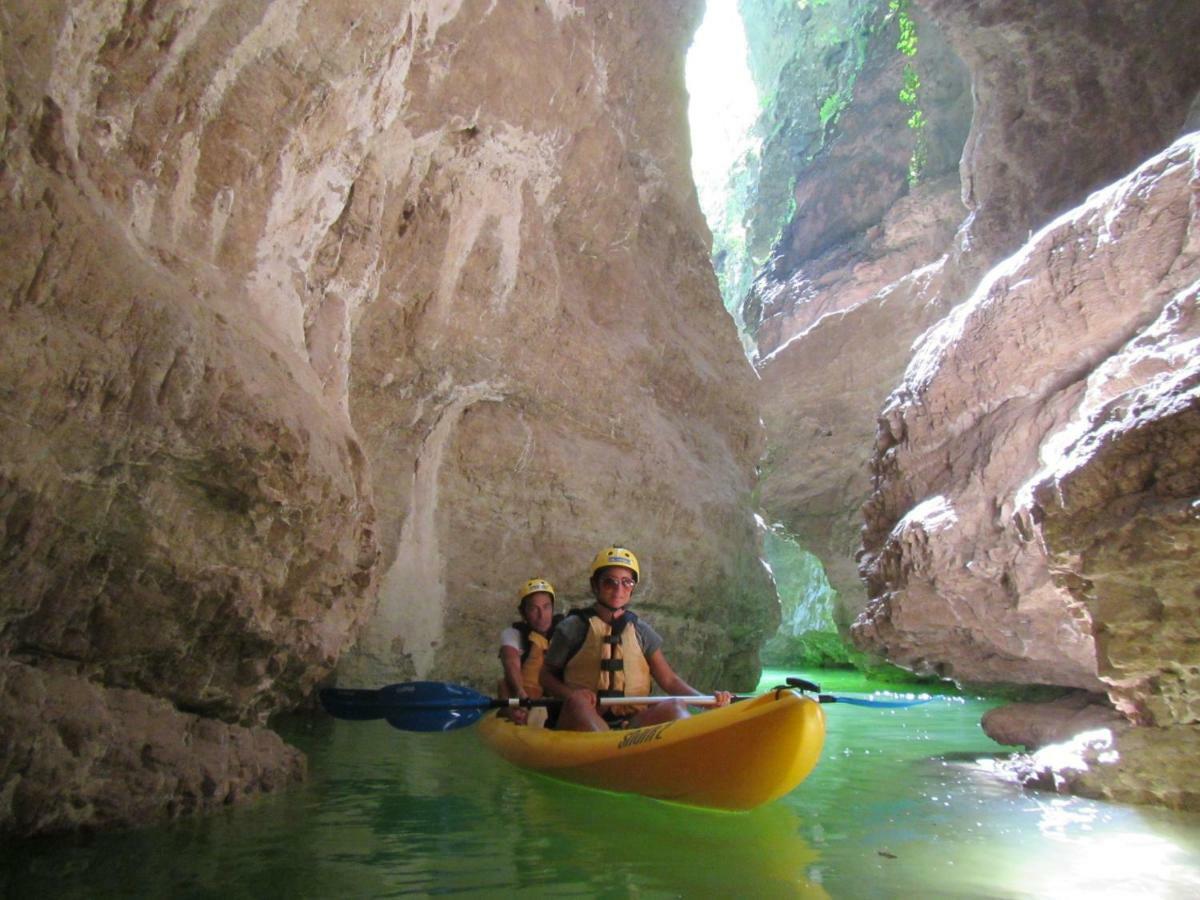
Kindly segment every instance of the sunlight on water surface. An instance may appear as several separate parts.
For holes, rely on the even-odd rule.
[[[536,896],[593,897],[1101,897],[1200,897],[1200,817],[1020,791],[990,777],[975,761],[999,750],[977,727],[986,702],[942,697],[922,706],[897,711],[827,705],[828,738],[814,774],[791,795],[748,814],[713,813],[572,787],[516,770],[484,751],[471,729],[445,734],[408,734],[378,722],[302,722],[289,725],[288,737],[310,754],[309,786],[220,816],[131,832],[6,846],[0,851],[0,892],[6,897],[375,897],[464,893],[497,896],[523,890]],[[824,680],[832,694],[872,690],[868,682]]]

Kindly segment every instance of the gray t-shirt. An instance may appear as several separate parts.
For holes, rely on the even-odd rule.
[[[570,651],[581,645],[588,631],[588,621],[581,616],[568,615],[557,627],[553,634],[545,658],[544,664],[555,671],[561,671],[566,665]],[[635,626],[635,632],[644,656],[648,659],[662,647],[663,639],[649,624],[639,618]]]

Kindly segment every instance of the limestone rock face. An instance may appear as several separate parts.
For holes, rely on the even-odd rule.
[[[896,50],[897,28],[878,5],[858,27],[868,36],[854,35],[864,46],[860,70],[843,92],[847,106],[815,135],[808,137],[808,160],[793,149],[788,172],[775,175],[795,182],[790,199],[795,211],[783,225],[768,262],[745,301],[743,315],[760,358],[768,357],[828,313],[855,307],[898,279],[942,256],[967,212],[959,196],[958,161],[972,119],[968,73],[934,25],[917,13],[920,53],[912,60]],[[907,124],[914,111],[897,97],[905,82],[905,65],[917,74],[923,126],[919,135]],[[776,90],[781,94],[818,90],[816,74],[801,82],[797,69],[804,70],[798,59],[785,67]],[[774,143],[798,139],[792,135],[767,139],[761,181],[771,176],[771,164],[784,165]],[[924,160],[918,180],[910,184],[910,163],[918,140]],[[759,232],[770,226],[751,220]],[[788,123],[780,123],[781,134],[788,135]]]
[[[1195,562],[1183,561],[1195,544],[1195,522],[1185,511],[1197,493],[1194,482],[1174,473],[1194,468],[1195,396],[1191,373],[1194,263],[1194,145],[1182,145],[1034,237],[1031,230],[1133,167],[1177,134],[1200,87],[1200,63],[1191,44],[1200,16],[1195,4],[958,3],[922,2],[969,68],[977,108],[962,162],[963,196],[971,211],[951,251],[943,291],[952,303],[970,291],[975,277],[1026,241],[923,346],[881,422],[875,456],[876,492],[867,506],[864,567],[873,601],[853,632],[863,644],[920,669],[976,680],[1039,681],[1102,690],[1138,727],[1118,737],[1121,761],[1054,784],[1117,799],[1194,805],[1197,793],[1172,758],[1191,755],[1195,724]]]
[[[916,10],[921,50],[912,61],[897,51],[897,26],[876,6],[847,41],[864,47],[859,69],[843,92],[849,105],[807,138],[810,160],[793,153],[794,211],[747,300],[742,315],[755,336],[768,446],[760,492],[766,513],[823,561],[830,583],[838,592],[838,619],[847,627],[867,600],[855,561],[861,526],[859,508],[871,491],[868,469],[876,413],[905,367],[913,340],[949,309],[941,294],[944,266],[929,267],[944,255],[966,213],[959,195],[958,160],[972,115],[967,73],[938,31]],[[907,175],[917,136],[906,122],[913,111],[898,99],[906,63],[920,75],[926,161],[920,181],[910,186]],[[814,56],[780,65],[778,94],[826,89]],[[780,100],[780,135],[802,128],[805,102]],[[782,164],[772,136],[764,150],[763,179]],[[825,80],[845,79],[845,62]],[[812,17],[831,14],[823,8],[809,11]]]
[[[202,716],[213,746],[308,696],[360,633],[366,635],[341,672],[343,683],[377,683],[415,674],[486,684],[496,675],[495,637],[512,616],[515,586],[536,572],[558,582],[565,602],[583,602],[587,560],[609,541],[631,544],[646,565],[637,600],[669,640],[674,667],[704,686],[748,687],[757,674],[756,648],[779,617],[748,507],[760,443],[752,373],[720,302],[689,169],[682,57],[700,11],[695,3],[304,2],[104,4],[3,0],[3,166],[0,170],[0,421],[0,654],[22,669],[19,683],[71,678],[70,696],[102,698],[71,754],[81,797],[125,789],[139,796],[124,814],[51,809],[34,795],[55,790],[41,768],[22,773],[20,815],[9,805],[0,828],[130,821],[193,802],[147,782],[135,765],[92,766],[98,734],[129,761],[145,741],[129,694]],[[292,751],[260,745],[255,766],[233,767],[214,796],[239,796],[296,774]],[[22,727],[3,737],[6,758],[23,760],[46,732]]]
[[[888,397],[888,384],[908,363],[912,341],[949,311],[941,294],[944,262],[924,267],[869,301],[822,317],[798,337],[760,362],[764,418],[769,444],[762,476],[765,509],[822,560],[831,586],[838,591],[837,620],[847,629],[868,599],[855,559],[861,544],[861,505],[870,494],[869,464],[874,444],[864,439],[877,410]]]
[[[877,488],[867,509],[864,567],[873,600],[854,628],[857,638],[907,666],[972,681],[1038,682],[1109,690],[1119,705],[1137,722],[1162,726],[1196,722],[1196,552],[1200,538],[1200,405],[1196,310],[1200,275],[1196,186],[1200,181],[1200,135],[1191,135],[1041,231],[1016,255],[995,269],[970,299],[925,336],[900,387],[884,409],[874,465]]]
[[[227,725],[216,720],[179,712],[171,703],[134,690],[101,687],[93,682],[10,662],[0,662],[0,735],[5,736],[0,759],[0,814],[5,833],[18,835],[69,831],[80,827],[133,826],[150,820],[214,810],[303,780],[305,773],[305,757],[266,728]]]
[[[769,463],[762,485],[763,506],[823,560],[840,597],[842,621],[854,619],[868,598],[856,573],[861,507],[873,490],[865,463],[872,455],[877,404],[899,384],[915,338],[973,291],[990,267],[1017,249],[1047,218],[1081,202],[1088,192],[1124,175],[1175,137],[1200,83],[1200,64],[1191,44],[1200,12],[1195,4],[1105,3],[961,3],[922,0],[916,21],[921,44],[916,61],[923,83],[947,85],[929,95],[952,99],[949,75],[929,77],[960,58],[968,69],[974,116],[959,167],[966,218],[955,217],[936,181],[904,198],[859,239],[806,260],[781,240],[769,271],[760,277],[745,319],[760,320],[761,368]],[[850,198],[870,182],[884,188],[900,179],[905,152],[890,155],[875,175],[861,171],[830,185]],[[797,177],[797,199],[812,196],[804,181],[820,177],[824,156]],[[886,120],[855,143],[870,144],[872,136],[897,134],[897,122]],[[895,222],[914,223],[905,230],[914,240],[887,240]],[[800,234],[830,206],[811,206]],[[837,123],[851,128],[859,94]],[[953,52],[924,60],[943,37]],[[832,264],[839,256],[855,261],[843,269]],[[947,260],[934,269],[921,269],[945,254]],[[957,238],[941,243],[960,220]],[[955,622],[962,635],[969,633],[970,622]],[[897,141],[877,140],[885,148]]]
[[[356,190],[347,217],[377,216],[381,234],[398,233],[378,271],[378,296],[352,320],[349,400],[375,474],[384,570],[377,613],[339,669],[340,683],[373,685],[410,677],[447,677],[490,686],[496,674],[497,629],[515,617],[515,588],[536,573],[552,579],[562,608],[588,604],[587,565],[596,551],[614,541],[638,552],[644,569],[634,604],[665,632],[672,662],[698,683],[754,684],[758,643],[778,624],[748,501],[761,444],[753,376],[720,303],[689,167],[683,62],[698,11],[692,4],[628,3],[543,10],[500,4],[485,17],[457,16],[439,36],[464,64],[408,77],[420,87],[392,141],[390,173],[381,185]]]
[[[1027,232],[1077,204],[1090,192],[1112,182],[1175,139],[1200,82],[1200,59],[1194,51],[1194,37],[1200,27],[1200,6],[1194,3],[1151,0],[985,0],[971,4],[950,0],[918,0],[970,71],[975,112],[961,164],[964,201],[974,213],[963,237],[969,253],[1007,256],[1024,242]]]

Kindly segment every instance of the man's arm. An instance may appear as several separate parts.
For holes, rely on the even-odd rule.
[[[659,686],[667,695],[688,696],[701,696],[701,693],[685,681],[672,669],[661,650],[655,650],[647,660],[651,675]],[[732,699],[732,694],[722,691],[718,691],[713,693],[718,701],[717,705],[722,706],[727,705]]]
[[[654,680],[667,695],[699,695],[700,693],[685,681],[672,669],[661,650],[656,650],[647,660],[650,672]]]
[[[527,695],[522,682],[520,651],[513,647],[505,645],[500,648],[499,653],[503,668],[505,683],[512,697],[524,699]]]

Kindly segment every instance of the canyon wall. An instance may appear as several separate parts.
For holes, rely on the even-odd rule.
[[[1191,39],[1200,24],[1200,6],[1183,3],[961,3],[926,0],[911,5],[920,40],[939,33],[969,72],[973,110],[960,164],[962,211],[953,240],[929,242],[904,273],[857,295],[857,286],[820,282],[829,249],[795,256],[784,238],[748,301],[747,323],[760,311],[759,348],[769,446],[763,505],[822,559],[842,598],[841,619],[861,646],[916,670],[975,683],[1048,684],[1105,695],[1135,729],[1120,738],[1131,751],[1121,766],[1076,781],[1078,789],[1102,796],[1187,806],[1200,805],[1200,785],[1171,759],[1191,759],[1196,745],[1195,680],[1196,527],[1195,260],[1195,139],[1169,146],[1194,116],[1200,69]],[[916,188],[905,199],[945,232],[950,208]],[[805,169],[797,175],[797,215],[819,173]],[[855,236],[859,246],[887,229],[887,215]],[[853,196],[867,175],[845,188]]]
[[[1193,761],[1200,742],[1200,630],[1197,626],[1200,535],[1200,272],[1200,134],[1193,133],[1038,233],[1018,253],[991,271],[974,295],[925,336],[900,386],[884,409],[874,465],[876,489],[867,508],[864,567],[873,599],[854,627],[855,638],[906,666],[975,682],[1043,683],[1103,692],[1138,730],[1117,741],[1121,764],[1099,767],[1082,783],[1090,794],[1200,808],[1200,779]]]
[[[535,573],[557,582],[563,606],[586,602],[586,562],[607,542],[629,543],[644,560],[638,604],[667,636],[674,666],[702,687],[749,688],[758,674],[757,648],[779,619],[748,499],[761,446],[753,374],[721,305],[689,169],[682,58],[700,12],[696,3],[459,2],[33,2],[0,3],[3,114],[0,447],[0,831],[19,834],[140,821],[223,805],[302,777],[303,761],[262,726],[268,714],[300,704],[340,666],[341,684],[375,684],[417,676],[490,684],[498,632],[514,615],[515,586]]]
[[[828,46],[808,48],[783,41],[762,46],[759,79],[776,78],[759,89],[776,100],[759,125],[771,135],[765,140],[759,187],[768,197],[754,204],[750,230],[779,237],[744,302],[743,318],[754,336],[768,444],[761,480],[761,499],[767,515],[821,559],[838,597],[837,618],[846,628],[867,600],[855,557],[860,541],[860,508],[870,491],[868,466],[876,413],[907,363],[911,342],[949,309],[939,292],[940,270],[925,268],[944,254],[966,213],[959,195],[958,162],[973,112],[967,72],[938,30],[916,11],[919,53],[910,58],[896,50],[900,27],[885,5],[842,1],[803,10],[771,0],[748,0],[740,5],[749,18],[748,31],[789,34],[797,28],[839,37]],[[916,130],[907,123],[915,110],[898,99],[908,68],[917,73],[924,126]],[[792,215],[780,225],[763,212],[782,183],[792,183]],[[918,143],[924,148],[920,176],[909,178]],[[832,97],[836,116],[822,115],[822,97]]]
[[[1013,6],[926,3],[971,67],[977,110],[963,160],[964,196],[973,210],[949,259],[959,281],[1011,251],[943,322],[923,336],[900,387],[884,406],[872,464],[874,489],[865,511],[862,567],[872,600],[853,630],[859,643],[913,668],[974,682],[1041,683],[1100,691],[1135,726],[1116,741],[1120,761],[1075,778],[1077,788],[1092,795],[1194,808],[1200,805],[1200,782],[1187,764],[1198,742],[1195,635],[1197,498],[1196,292],[1197,144],[1194,135],[1157,154],[1181,130],[1200,85],[1200,66],[1187,37],[1200,26],[1200,8],[1179,4]]]

